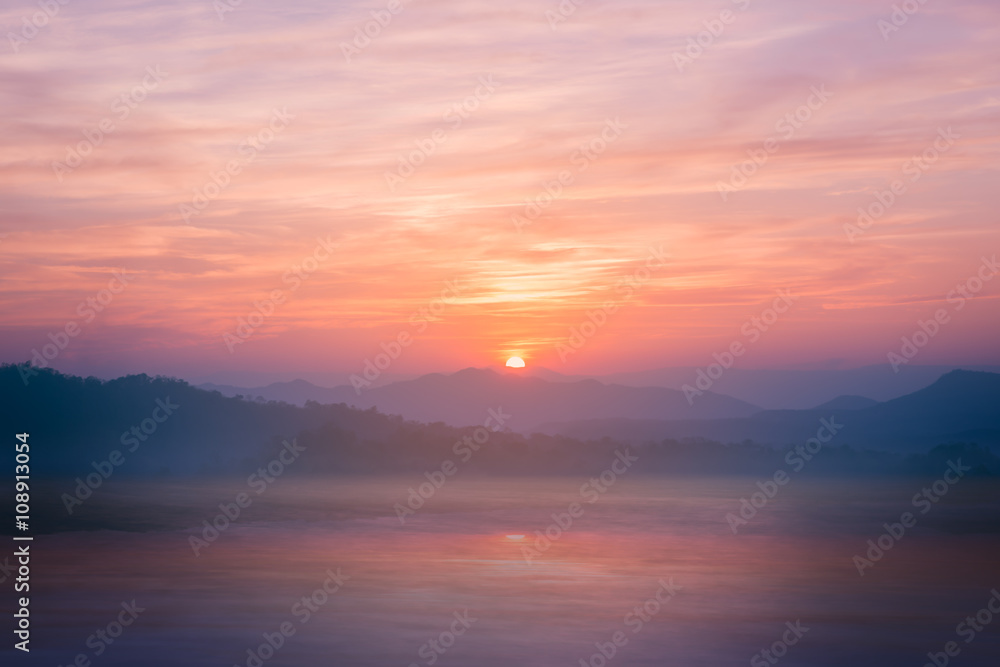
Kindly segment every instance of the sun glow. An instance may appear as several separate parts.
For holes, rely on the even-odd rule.
[[[526,365],[522,358],[515,356],[508,359],[506,363],[506,367],[517,368],[522,368]]]

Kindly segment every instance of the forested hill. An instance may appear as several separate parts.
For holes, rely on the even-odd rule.
[[[448,459],[468,470],[486,474],[593,474],[607,467],[622,444],[612,439],[588,440],[537,434],[526,436],[508,430],[518,417],[499,405],[482,405],[483,427],[454,428],[441,423],[421,424],[371,410],[359,410],[342,404],[294,406],[276,402],[249,401],[199,389],[177,379],[134,375],[107,381],[65,375],[51,370],[35,369],[25,385],[24,366],[0,365],[0,431],[13,441],[15,433],[30,433],[32,476],[74,479],[88,475],[114,458],[116,477],[217,475],[236,476],[251,472],[278,455],[286,441],[295,441],[305,451],[293,468],[295,474],[370,474],[435,471]],[[769,475],[784,465],[785,452],[751,442],[724,444],[702,438],[654,440],[632,446],[641,459],[634,470],[644,473],[737,473]],[[944,440],[932,455],[930,446],[911,456],[859,452],[847,447],[827,447],[810,467],[819,473],[915,472],[934,468],[942,456],[964,456],[982,472],[1000,473],[1000,462],[986,450]]]

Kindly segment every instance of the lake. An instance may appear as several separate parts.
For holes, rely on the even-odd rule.
[[[576,478],[451,478],[411,513],[406,497],[425,480],[418,475],[387,478],[278,479],[259,496],[244,484],[124,482],[101,489],[69,520],[60,504],[61,523],[90,529],[39,535],[33,545],[33,648],[29,664],[70,665],[81,654],[94,665],[480,666],[694,666],[763,665],[857,666],[922,665],[951,640],[961,648],[956,665],[996,665],[1000,650],[1000,618],[969,636],[955,634],[959,622],[985,608],[1000,581],[1000,484],[986,479],[962,479],[923,515],[912,499],[932,480],[795,478],[734,529],[728,515],[739,516],[740,500],[758,491],[756,478],[727,477],[684,479],[622,476],[607,486]],[[231,513],[241,492],[250,500],[237,519],[195,549],[191,541],[228,504]],[[857,561],[881,535],[890,548],[859,573]],[[882,536],[907,510],[916,516],[899,538]]]

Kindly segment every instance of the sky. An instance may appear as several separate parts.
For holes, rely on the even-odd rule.
[[[337,2],[230,0],[185,2],[7,1],[0,10],[0,133],[0,359],[107,377],[138,372],[200,378],[245,371],[288,375],[357,373],[379,359],[379,373],[420,373],[502,363],[510,355],[565,373],[599,373],[671,366],[705,366],[740,342],[745,368],[833,368],[885,363],[917,335],[912,364],[1000,364],[998,281],[997,169],[1000,162],[1000,4],[993,2],[875,2],[731,1]]]

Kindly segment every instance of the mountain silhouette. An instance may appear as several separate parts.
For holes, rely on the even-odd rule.
[[[227,395],[261,396],[268,400],[280,396],[302,405],[307,400],[345,404],[364,409],[374,407],[385,413],[400,415],[407,419],[430,423],[439,421],[455,426],[481,425],[488,409],[501,407],[513,416],[512,429],[529,433],[545,422],[593,418],[671,419],[706,419],[749,416],[761,409],[750,404],[724,395],[707,392],[691,405],[680,390],[657,387],[630,387],[606,384],[596,380],[544,379],[538,375],[553,376],[540,371],[525,373],[521,370],[468,368],[451,374],[431,374],[357,392],[352,387],[320,388],[305,382],[278,383],[254,390],[203,384],[202,388],[218,390]]]
[[[863,396],[851,395],[842,395],[815,407],[812,409],[817,411],[840,410],[857,410],[871,407],[878,404],[878,401]]]
[[[748,416],[713,419],[587,419],[546,426],[527,436],[512,430],[518,421],[531,423],[549,415],[683,413],[690,408],[681,394],[664,389],[618,387],[594,381],[548,383],[541,379],[472,368],[450,375],[431,375],[373,390],[371,399],[390,405],[411,403],[407,411],[469,420],[467,427],[409,421],[398,415],[340,404],[295,406],[286,403],[226,397],[172,378],[137,375],[105,381],[40,370],[25,386],[17,366],[0,366],[1,427],[10,433],[30,432],[33,445],[32,476],[77,479],[108,468],[113,451],[125,454],[116,478],[155,475],[182,476],[247,474],[275,456],[287,441],[298,440],[309,452],[296,474],[373,474],[430,470],[456,454],[453,446],[483,427],[490,411],[507,415],[502,429],[491,432],[471,467],[488,474],[588,474],[600,469],[617,448],[631,443],[644,449],[643,469],[651,473],[702,472],[757,473],[775,465],[777,448],[799,445],[815,435],[822,421],[837,425],[837,434],[829,444],[829,471],[900,471],[916,459],[834,453],[867,450],[927,455],[933,448],[1000,443],[1000,374],[955,371],[915,393],[866,408],[762,411],[724,396],[701,409],[745,412]],[[979,449],[978,458],[992,470],[991,454]]]
[[[633,442],[658,441],[663,439],[700,437],[725,442],[740,442],[746,439],[777,445],[799,444],[816,435],[821,419],[834,418],[845,427],[836,435],[835,444],[886,451],[923,451],[934,445],[947,442],[972,441],[987,445],[1000,443],[1000,374],[983,372],[956,370],[943,376],[928,387],[899,398],[858,409],[844,401],[810,410],[766,410],[745,418],[706,420],[659,420],[597,419],[541,425],[541,432],[581,438],[611,437]]]
[[[847,369],[747,369],[736,367],[730,369],[712,384],[713,391],[747,401],[767,409],[808,409],[825,403],[843,395],[861,395],[880,401],[895,399],[927,387],[949,372],[959,369],[1000,373],[1000,366],[974,366],[970,367],[903,365],[896,374],[891,372],[887,363]],[[660,386],[680,389],[685,384],[691,384],[698,368],[664,368],[644,371],[611,374],[601,379],[606,382],[632,386]]]

